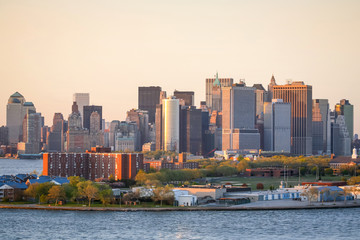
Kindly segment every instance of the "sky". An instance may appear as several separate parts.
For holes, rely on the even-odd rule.
[[[313,86],[313,98],[329,98],[331,109],[341,99],[348,98],[355,108],[355,132],[359,134],[360,104],[358,84],[360,80],[360,1],[308,0],[295,1],[223,0],[133,1],[111,0],[68,0],[38,1],[0,0],[0,125],[6,124],[6,106],[9,96],[17,91],[34,104],[38,112],[45,116],[46,124],[51,126],[54,112],[62,112],[66,120],[71,111],[72,95],[76,92],[90,92],[90,104],[103,105],[103,117],[108,121],[125,119],[126,111],[137,107],[137,96],[138,86],[161,86],[170,96],[175,89],[195,91],[195,104],[205,99],[205,79],[212,77],[218,72],[220,78],[244,79],[249,87],[258,82],[267,86],[273,73],[278,84],[285,84],[287,80],[302,81]]]

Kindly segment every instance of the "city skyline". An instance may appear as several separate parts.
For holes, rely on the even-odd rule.
[[[273,73],[278,84],[285,84],[287,79],[301,81],[313,86],[313,99],[328,99],[331,109],[343,98],[348,99],[355,107],[355,133],[359,133],[358,121],[360,112],[356,110],[360,102],[355,85],[360,73],[356,63],[360,50],[359,44],[360,36],[357,24],[360,20],[358,1],[319,1],[315,3],[310,1],[293,4],[282,1],[256,3],[248,1],[229,1],[225,4],[212,1],[199,1],[195,3],[187,1],[169,3],[164,1],[144,2],[139,6],[134,3],[111,1],[106,5],[99,1],[83,2],[4,1],[0,3],[0,29],[7,33],[0,41],[0,64],[4,67],[0,72],[3,92],[0,97],[0,125],[6,125],[6,104],[10,95],[17,91],[34,104],[38,112],[45,116],[46,124],[50,126],[55,112],[61,112],[66,120],[71,111],[72,95],[77,92],[90,92],[90,105],[102,105],[105,120],[125,120],[127,111],[137,107],[137,86],[159,86],[170,95],[174,90],[195,92],[195,105],[199,106],[199,101],[205,101],[205,78],[213,78],[217,71],[220,78],[233,78],[235,82],[245,78],[248,86],[259,83],[266,87]]]

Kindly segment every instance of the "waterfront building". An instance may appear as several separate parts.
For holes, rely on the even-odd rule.
[[[350,104],[349,100],[343,99],[339,103],[335,105],[335,110],[336,116],[341,115],[343,115],[345,119],[345,124],[349,133],[349,135],[352,139],[354,135],[354,106],[351,104]]]
[[[273,98],[278,99],[283,99],[284,102],[291,103],[292,114],[291,125],[291,153],[299,155],[312,155],[312,86],[306,85],[302,82],[293,82],[285,85],[279,85],[273,86]]]
[[[222,150],[259,150],[260,146],[260,135],[257,129],[255,129],[255,113],[256,109],[255,98],[255,88],[250,87],[246,87],[245,83],[241,83],[239,84],[235,84],[230,87],[223,87],[222,94],[222,104],[223,108],[222,115]]]
[[[136,173],[141,169],[143,169],[143,154],[139,153],[113,153],[91,152],[85,153],[43,153],[43,175],[48,176],[58,176],[62,177],[79,176],[93,181],[98,178],[108,178],[112,175],[116,180],[135,179]]]
[[[161,87],[157,86],[151,86],[149,87],[139,87],[138,90],[138,109],[144,110],[148,111],[149,119],[149,123],[154,123],[155,119],[156,105],[160,103],[160,97]]]
[[[331,154],[331,146],[330,148],[331,142],[331,132],[330,113],[329,104],[327,99],[313,99],[312,116],[312,122],[313,154]]]
[[[216,82],[215,85],[218,86],[218,83],[219,81],[220,83],[220,88],[232,86],[233,84],[233,79],[231,78],[218,78],[218,72],[215,77],[215,78],[207,78],[206,81],[206,103],[207,107],[211,108],[212,110],[213,106],[213,98],[214,82]],[[217,83],[216,79],[218,80],[218,82]],[[218,93],[218,91],[215,92]],[[221,109],[220,110],[221,112]]]
[[[271,103],[267,102],[264,105],[264,150],[267,151],[277,152],[290,153],[291,149],[291,103],[284,103],[282,99],[273,99]]]
[[[73,96],[73,102],[76,102],[78,106],[79,111],[82,118],[84,118],[84,111],[83,113],[84,106],[86,106],[90,105],[90,98],[89,93],[74,93]]]
[[[100,119],[98,122],[100,126],[100,130],[104,129],[102,127],[102,106],[99,106],[91,105],[89,106],[84,106],[83,109],[83,128],[90,130],[90,119],[91,115],[93,112],[97,112],[99,114],[100,118]]]
[[[176,90],[174,91],[174,95],[177,99],[181,100],[180,99],[184,100],[184,105],[187,106],[194,106],[194,92],[192,91],[180,91]]]

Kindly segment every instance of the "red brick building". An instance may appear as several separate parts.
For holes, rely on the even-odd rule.
[[[134,179],[138,170],[143,169],[143,154],[133,153],[98,153],[88,152],[86,153],[43,153],[43,175],[48,176],[58,176],[62,177],[77,176],[84,177],[85,179],[94,180],[97,178],[109,178],[112,174],[116,180],[127,179]]]

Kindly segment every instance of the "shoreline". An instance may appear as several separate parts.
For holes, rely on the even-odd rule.
[[[287,210],[296,210],[319,209],[328,209],[351,208],[360,208],[360,204],[351,202],[346,204],[344,203],[330,204],[328,203],[323,205],[318,203],[311,205],[284,206],[246,206],[247,204],[243,205],[203,207],[161,207],[157,208],[155,207],[151,208],[141,207],[136,208],[126,207],[77,207],[55,206],[49,206],[33,204],[12,205],[10,204],[0,204],[0,209],[12,209],[35,210],[44,210],[67,211],[109,211],[132,212],[155,212],[188,211],[252,211]]]

